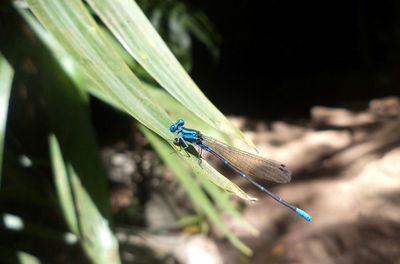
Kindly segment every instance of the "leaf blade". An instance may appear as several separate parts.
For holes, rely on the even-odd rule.
[[[4,142],[6,130],[7,115],[12,82],[14,74],[14,70],[1,53],[0,54],[0,185],[1,187],[2,165],[3,160]]]
[[[159,105],[155,103],[142,87],[141,81],[133,74],[118,53],[108,42],[92,17],[81,1],[75,0],[62,0],[58,1],[44,0],[27,0],[31,9],[35,15],[41,22],[53,35],[67,52],[72,56],[77,64],[78,69],[94,86],[97,92],[111,98],[125,111],[131,115],[140,122],[164,138],[172,138],[167,129],[171,122],[165,112]]]
[[[238,129],[208,100],[199,88],[193,81],[181,65],[155,30],[135,1],[125,0],[116,1],[110,0],[86,0],[95,11],[131,56],[135,58],[162,87],[189,110],[210,125],[232,137],[237,137],[244,141],[254,148],[254,144]]]
[[[57,191],[67,222],[71,229],[79,238],[82,246],[89,257],[95,263],[120,263],[117,240],[111,230],[108,221],[101,215],[92,199],[76,173],[73,167],[69,162],[65,163],[62,154],[60,146],[56,137],[52,134],[49,139],[50,151],[52,157],[54,177],[55,177]]]
[[[235,236],[223,222],[217,210],[216,210],[202,190],[201,190],[191,174],[181,166],[179,166],[179,158],[177,158],[177,155],[170,155],[168,146],[161,139],[148,130],[141,127],[142,132],[143,132],[168,166],[172,169],[187,191],[191,200],[197,204],[207,216],[225,235],[232,244],[238,249],[242,252],[247,255],[251,255],[252,253],[251,249],[249,248]]]

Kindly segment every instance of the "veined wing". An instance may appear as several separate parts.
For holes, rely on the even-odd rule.
[[[217,140],[204,135],[202,134],[203,142],[214,151],[240,170],[247,175],[256,177],[261,179],[268,180],[279,183],[283,183],[291,181],[291,173],[286,165],[272,160],[255,155],[233,147],[227,145]]]

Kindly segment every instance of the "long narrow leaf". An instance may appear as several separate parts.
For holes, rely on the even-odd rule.
[[[65,166],[62,156],[61,151],[55,136],[51,135],[49,140],[50,150],[51,155],[50,155],[53,173],[55,181],[56,190],[59,198],[63,214],[68,225],[71,231],[77,235],[79,235],[78,221],[75,209],[74,200],[72,192],[71,187]]]
[[[166,143],[150,131],[143,128],[142,126],[142,130],[153,146],[162,158],[175,173],[180,181],[187,191],[191,199],[206,215],[226,236],[233,245],[245,254],[248,255],[252,254],[251,250],[238,239],[229,229],[224,223],[218,212],[204,193],[200,188],[197,182],[193,179],[193,174],[189,173],[187,169],[182,168],[179,161],[179,156],[170,154],[169,148]]]
[[[33,12],[41,22],[52,34],[69,54],[77,63],[78,68],[95,86],[101,93],[118,103],[120,107],[134,117],[143,124],[166,139],[171,139],[171,135],[168,132],[168,126],[172,122],[164,111],[155,103],[151,99],[142,87],[140,80],[135,76],[125,63],[118,53],[109,43],[105,38],[99,27],[89,13],[87,9],[80,0],[27,0]]]
[[[53,166],[53,170],[56,182],[56,186],[62,206],[64,214],[65,214],[69,225],[74,233],[78,236],[85,251],[94,263],[120,263],[117,240],[110,229],[109,223],[100,213],[85,189],[71,164],[65,163],[61,153],[61,149],[55,136],[51,135],[49,143]]]
[[[87,1],[130,54],[143,66],[157,82],[180,102],[190,111],[209,124],[230,135],[238,137],[246,141],[249,145],[254,146],[252,142],[246,139],[240,131],[220,113],[218,109],[207,99],[183,68],[155,30],[149,21],[135,2],[131,0],[87,0]]]
[[[53,52],[56,57],[70,75],[69,75],[77,84],[81,84],[81,73],[70,69],[75,69],[75,61],[66,52],[63,48],[54,38],[41,28],[31,16],[25,11],[20,9],[21,13],[35,31]],[[180,118],[182,117],[191,120],[191,124],[197,127],[207,127],[201,119],[191,114],[178,102],[164,91],[150,86],[146,84],[143,84],[143,88],[156,102],[163,102],[166,109],[174,119]],[[233,193],[246,200],[255,200],[239,188],[214,169],[204,162],[204,166],[200,167],[197,159],[185,159],[186,162],[190,163],[192,168],[196,169],[197,172],[204,177],[206,177],[222,188],[229,192]],[[107,96],[103,90],[95,89],[94,86],[96,85],[89,81],[87,81],[84,86],[101,99],[106,102],[123,111],[123,109],[117,100],[116,102],[113,97]],[[218,137],[222,138],[223,134]]]
[[[205,162],[200,167],[198,163],[198,159],[193,157],[184,160],[189,162],[192,170],[202,177],[206,177],[222,188],[226,190],[234,193],[244,199],[251,200],[252,198],[250,197],[227,179],[220,174],[213,168]],[[102,89],[101,85],[89,76],[85,80],[85,84],[82,86],[87,89],[89,88],[94,94],[113,105],[122,110],[130,113],[121,102],[118,96],[113,96],[113,94],[110,94],[107,89]],[[63,65],[71,75],[70,75],[73,79],[77,77],[76,71],[71,71],[67,68],[74,68],[74,64],[78,64],[76,68],[78,69],[88,70],[81,65],[75,61],[83,56],[71,56],[71,52],[69,50],[68,45],[65,44],[62,39],[57,38],[57,43],[61,43],[60,44],[61,49],[55,52],[57,58],[61,60]],[[168,132],[168,127],[160,126],[156,123],[157,129],[155,132],[163,131],[161,136],[169,138],[173,135]],[[245,253],[249,251],[245,248],[242,248],[239,242],[237,241],[228,234],[227,233],[228,238],[238,247],[242,249]],[[144,93],[142,93],[147,95],[149,90],[145,86],[141,86],[136,89],[143,89]],[[132,111],[140,110],[136,115],[140,115],[143,111],[139,108],[146,106],[141,105],[136,110],[135,106]],[[87,45],[92,46],[97,49],[98,43],[87,42]],[[211,214],[209,217],[215,222],[217,223],[220,221]],[[108,41],[103,39],[105,44],[104,45],[108,47],[109,43]],[[47,39],[47,44],[53,41],[54,43],[54,39]],[[165,102],[164,100],[160,100],[157,97],[156,102]],[[51,21],[55,23],[60,22],[56,19],[55,19]],[[178,107],[182,108],[179,103],[175,103]],[[81,80],[75,80],[77,84]],[[82,51],[79,50],[74,52],[78,53]],[[84,74],[81,70],[78,73]],[[55,46],[50,44],[50,48]],[[90,71],[96,71],[91,69],[87,69]],[[183,156],[181,152],[178,156]],[[116,79],[120,74],[118,72]],[[78,31],[81,29],[77,28],[76,30]],[[112,51],[115,49],[111,48],[110,50]],[[120,96],[124,96],[123,92]],[[60,53],[57,52],[63,49]],[[46,35],[42,33],[39,35]],[[63,6],[62,8],[68,8]],[[111,82],[110,85],[114,85]],[[61,24],[62,29],[63,24]],[[152,95],[153,99],[155,97]],[[38,27],[35,28],[38,30]],[[53,27],[56,25],[52,25]],[[115,68],[112,70],[116,70]],[[60,56],[58,55],[63,54]]]
[[[58,190],[59,196],[66,196],[59,200],[63,204],[64,213],[67,223],[73,232],[77,232],[85,252],[97,263],[119,263],[118,248],[116,240],[111,231],[112,221],[110,211],[106,181],[106,176],[102,168],[99,156],[94,132],[91,126],[90,117],[88,109],[88,96],[86,91],[78,89],[64,72],[60,65],[38,41],[33,46],[31,41],[27,41],[26,45],[17,46],[29,51],[32,59],[41,70],[37,74],[43,74],[40,88],[46,100],[50,124],[50,128],[56,136],[60,146],[60,152],[64,157],[59,157],[58,162],[52,168],[61,167],[64,172],[60,174],[60,170],[57,170],[58,176],[55,180],[57,188],[67,183],[70,190]],[[17,25],[16,29],[24,28]],[[64,162],[64,166],[59,166]],[[18,22],[22,24],[23,20]]]
[[[38,258],[26,252],[13,249],[11,249],[0,247],[0,258],[3,264],[38,264],[42,263]]]
[[[0,52],[0,185],[1,187],[2,164],[3,160],[3,156],[4,140],[6,129],[7,116],[9,101],[9,99],[14,72],[11,66],[3,56]]]
[[[21,251],[20,250],[17,254],[19,260],[19,264],[40,264],[41,262],[38,258],[28,253]]]

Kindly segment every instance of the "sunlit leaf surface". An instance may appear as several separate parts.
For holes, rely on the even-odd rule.
[[[251,145],[250,141],[245,139],[244,135],[223,116],[219,111],[204,95],[179,63],[175,57],[155,30],[149,21],[134,1],[128,0],[122,0],[118,1],[110,0],[89,0],[87,1],[125,48],[150,74],[154,79],[176,99],[180,102],[190,111],[212,126],[219,130],[232,136],[241,138]]]

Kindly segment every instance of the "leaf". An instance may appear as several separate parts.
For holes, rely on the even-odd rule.
[[[170,114],[171,117],[175,120],[182,117],[191,120],[191,124],[197,127],[205,127],[207,131],[212,129],[211,127],[206,125],[201,119],[188,112],[185,107],[164,91],[153,87],[143,82],[142,87],[153,100],[159,102],[163,102],[163,105]],[[71,58],[55,39],[41,28],[29,15],[30,14],[22,11],[21,9],[23,15],[42,39],[52,50],[56,57],[63,66],[63,67],[75,81],[78,85],[82,82],[80,72],[72,69],[76,69],[74,58]],[[243,199],[248,200],[253,200],[255,199],[249,196],[234,184],[210,166],[207,163],[204,168],[199,167],[198,160],[196,159],[183,159],[187,162],[191,164],[191,167],[203,176],[208,178],[216,184],[227,191],[234,193]],[[124,110],[120,103],[112,97],[107,96],[103,90],[94,89],[95,84],[91,80],[86,80],[84,87],[88,88],[91,92],[104,101],[123,111]],[[75,119],[76,114],[71,114],[72,118]],[[64,107],[58,111],[66,112],[65,111]],[[55,106],[63,105],[57,102]],[[172,137],[169,141],[172,146]],[[224,134],[219,134],[220,139]],[[180,153],[179,155],[185,156]],[[167,127],[165,130],[168,131]]]
[[[197,161],[192,159],[188,161],[192,168],[199,174],[209,178],[209,179],[222,188],[228,191],[236,194],[240,197],[244,199],[250,200],[254,200],[223,176],[207,164],[205,164],[204,168],[200,168]],[[88,85],[90,91],[100,98],[108,102],[113,105],[122,110],[126,110],[117,97],[109,96],[108,92],[102,89],[96,89],[92,88],[97,84],[91,78],[89,82],[94,85]],[[71,1],[71,5],[63,6],[58,7],[56,3],[60,3],[64,1],[59,1],[53,2],[47,6],[42,7],[42,2],[45,2],[45,0],[41,0],[37,1],[29,0],[29,2],[36,2],[40,3],[40,9],[38,9],[39,5],[32,8],[37,11],[41,15],[45,14],[46,15],[50,15],[52,9],[50,9],[53,5],[58,8],[73,8],[74,4],[72,3],[76,0]],[[186,113],[185,116],[188,116],[189,120],[195,119],[193,115],[182,107],[178,102],[168,96],[164,96],[162,100],[155,100],[154,96],[150,96],[155,102],[165,102],[164,107],[169,108],[173,100],[175,108],[180,108],[180,114]],[[169,133],[168,126],[169,128],[170,123],[166,123],[168,125],[164,126],[155,125],[156,129],[151,129],[161,136],[167,139],[172,145],[173,138],[173,134]],[[138,111],[135,115],[139,115],[142,119],[145,116],[144,112],[152,112],[141,108],[146,106],[142,105],[136,105],[134,100],[131,104],[135,109],[131,111]],[[94,42],[90,42],[86,43],[85,41],[77,39],[76,41],[88,46],[93,45],[97,49],[101,49],[101,47],[96,47],[101,44]],[[143,92],[143,94],[150,95],[149,87],[140,82],[140,88]],[[58,23],[61,29],[65,28],[64,21],[66,19],[59,19],[62,21],[55,20],[54,23]],[[66,47],[65,50],[68,51],[70,43],[69,44],[69,38],[64,40],[68,43],[61,46]],[[103,44],[107,46],[108,41],[103,39]],[[70,38],[74,38],[75,34],[79,34],[76,31]],[[62,44],[63,39],[56,38]],[[150,128],[155,126],[149,125],[143,124]],[[60,34],[60,30],[56,30],[55,33]],[[175,112],[169,112],[175,116],[176,116]],[[117,77],[122,75],[122,73],[118,73]],[[163,117],[158,121],[163,122]],[[198,123],[204,124],[201,120]],[[93,60],[97,60],[97,58],[93,58]],[[122,59],[120,62],[118,63],[123,63]],[[110,50],[113,50],[110,45]],[[156,115],[152,117],[157,118]],[[75,11],[78,12],[79,8]],[[61,15],[56,17],[62,17]],[[93,47],[89,48],[93,50]],[[69,28],[70,31],[73,30]],[[113,54],[117,57],[119,56]],[[114,87],[117,89],[119,87]],[[79,65],[76,67],[80,67]]]
[[[8,249],[1,247],[0,248],[0,258],[3,264],[38,264],[42,263],[38,258],[26,252],[13,249]]]
[[[73,233],[78,235],[79,233],[78,221],[75,209],[73,193],[72,194],[71,186],[65,165],[62,156],[61,151],[55,136],[51,135],[49,139],[50,144],[50,155],[55,184],[60,203],[64,217],[70,229]]]
[[[86,0],[90,5],[124,47],[161,86],[165,89],[191,112],[216,129],[228,134],[233,137],[238,137],[243,140],[248,144],[254,147],[253,143],[249,140],[230,122],[217,109],[204,95],[176,59],[143,13],[134,1],[128,0]]]
[[[7,116],[9,101],[10,94],[14,73],[13,69],[6,60],[0,52],[0,187],[1,185],[2,167],[3,157],[4,141],[6,130]]]
[[[213,28],[212,24],[204,13],[198,10],[194,10],[190,3],[181,1],[170,1],[158,0],[154,1],[142,0],[137,0],[136,2],[146,15],[154,27],[179,61],[187,71],[190,71],[192,60],[192,46],[191,42],[193,37],[205,45],[211,53],[214,59],[217,60],[219,56],[219,45],[221,41],[221,37],[219,35]]]
[[[252,254],[251,250],[238,239],[223,222],[218,212],[194,179],[193,174],[186,168],[180,165],[181,164],[179,156],[170,154],[170,149],[166,143],[149,130],[141,126],[140,128],[155,149],[168,166],[173,170],[179,180],[186,190],[193,203],[213,222],[225,235],[234,246],[246,255],[250,255]],[[205,177],[203,175],[199,177]]]
[[[245,200],[254,201],[258,199],[250,196],[242,190],[239,187],[217,171],[204,160],[200,165],[198,157],[188,156],[183,150],[177,153],[180,158],[180,162],[182,165],[182,161],[186,161],[192,171],[198,175],[206,178],[211,181],[218,186],[228,192],[232,193]],[[186,112],[180,103],[170,96],[161,90],[152,88],[151,86],[147,86],[148,92],[155,98],[159,101],[164,102],[172,116],[178,115],[181,117],[193,117],[188,120],[194,120],[191,124],[204,126],[204,122],[202,122],[199,118],[190,116],[192,114]],[[174,146],[170,141],[169,143],[173,148]]]
[[[101,215],[75,171],[72,164],[64,162],[58,142],[55,136],[51,135],[49,141],[51,157],[53,164],[53,171],[57,190],[64,214],[72,231],[78,236],[85,251],[94,263],[120,263],[119,257],[117,240],[114,236],[110,228],[108,221]]]
[[[112,221],[110,211],[106,181],[106,176],[102,168],[94,133],[91,123],[88,106],[88,95],[82,87],[75,86],[63,70],[58,61],[53,58],[49,52],[37,42],[31,46],[28,41],[23,47],[30,50],[30,55],[35,64],[41,69],[38,73],[41,80],[41,86],[48,111],[48,116],[50,123],[50,128],[58,141],[56,145],[52,139],[52,158],[56,184],[58,188],[57,193],[60,197],[66,221],[72,231],[76,233],[87,255],[96,263],[119,263],[118,247],[116,239],[111,231]],[[64,66],[74,67],[75,63],[60,63]],[[69,57],[65,56],[55,57],[68,61]],[[67,73],[74,73],[73,69]]]
[[[109,100],[117,103],[120,108],[127,112],[140,122],[161,136],[167,139],[171,139],[171,135],[168,131],[168,127],[171,122],[163,109],[151,99],[142,87],[142,83],[132,72],[118,53],[109,43],[91,15],[81,1],[77,0],[60,0],[56,1],[48,0],[27,0],[32,11],[45,27],[46,27],[65,50],[76,62],[76,66],[83,76],[89,80],[93,86],[90,88],[98,90],[94,93],[110,98]]]
[[[41,262],[38,258],[32,255],[25,252],[19,251],[17,254],[19,261],[20,264],[40,264]]]
[[[81,105],[86,99],[85,89],[117,108],[130,114],[147,127],[164,138],[171,146],[173,134],[169,133],[168,127],[172,122],[166,114],[158,105],[162,102],[161,106],[170,109],[169,102],[174,102],[172,107],[178,109],[182,112],[186,112],[189,120],[198,119],[199,126],[204,126],[204,121],[188,112],[184,106],[169,95],[163,92],[165,101],[155,96],[130,70],[109,39],[107,39],[83,5],[77,0],[66,1],[28,0],[32,10],[51,34],[51,37],[46,37],[46,33],[38,27],[34,27],[45,42],[52,50],[59,62],[81,90]],[[60,141],[62,152],[65,156],[66,162],[84,160],[88,157],[92,157],[92,150],[88,154],[83,146],[93,141],[89,135],[80,135],[81,129],[77,129],[66,120],[70,121],[82,116],[79,111],[83,106],[78,104],[62,110],[63,103],[62,98],[76,97],[76,94],[67,96],[51,94],[53,90],[49,88],[62,86],[59,84],[55,84],[46,88],[54,108],[53,118],[57,118],[63,123],[53,122],[59,125],[57,137]],[[178,154],[181,166],[185,166],[181,161],[185,160],[189,165],[190,169],[202,177],[206,177],[222,188],[238,195],[244,199],[251,200],[249,196],[205,162],[200,168],[197,157],[186,157],[183,152]],[[83,173],[71,162],[73,169],[68,167],[69,175],[75,171],[84,181],[86,174],[91,176],[96,173]],[[64,152],[64,148],[71,148],[68,143],[72,138],[74,144],[81,144],[82,152],[72,150]],[[227,235],[231,241],[245,252],[250,252],[235,238],[228,234]],[[83,184],[88,192],[92,191],[93,177],[88,184]],[[219,220],[207,209],[210,219],[218,225]],[[76,123],[80,125],[90,123],[85,117]],[[100,175],[104,174],[97,169],[93,168]],[[175,117],[179,112],[170,112]],[[93,199],[97,195],[89,195]],[[77,157],[70,154],[77,153]],[[63,135],[68,137],[63,139]],[[97,202],[96,198],[93,202]]]
[[[216,61],[219,57],[220,53],[218,45],[221,41],[221,36],[216,32],[205,14],[201,12],[195,12],[192,14],[188,14],[183,17],[184,24],[190,29],[191,33],[195,35],[211,52]]]

